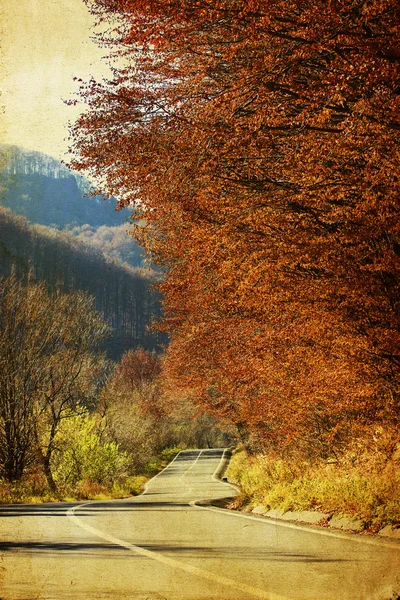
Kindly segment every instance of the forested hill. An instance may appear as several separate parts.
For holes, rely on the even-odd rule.
[[[59,161],[43,153],[25,150],[16,146],[0,145],[0,206],[8,208],[17,214],[25,217],[30,223],[44,225],[58,229],[71,231],[78,240],[91,244],[113,260],[136,267],[143,267],[142,249],[127,234],[130,213],[130,209],[116,210],[116,200],[112,198],[106,201],[103,196],[87,196],[91,186],[87,179],[70,171]]]
[[[0,277],[6,277],[12,274],[19,279],[26,280],[30,277],[36,280],[44,281],[51,290],[59,286],[63,291],[84,290],[95,297],[96,307],[104,316],[114,330],[113,337],[108,341],[107,349],[111,357],[117,358],[127,349],[140,346],[150,349],[156,349],[163,340],[161,336],[149,331],[149,325],[160,316],[160,300],[158,294],[152,287],[156,277],[153,271],[134,268],[116,263],[94,247],[79,240],[69,231],[61,232],[46,226],[29,224],[24,217],[13,214],[10,210],[0,207]]]
[[[0,203],[17,214],[25,216],[30,222],[60,228],[65,228],[74,225],[81,226],[87,224],[97,228],[103,225],[116,226],[128,221],[129,217],[129,210],[115,211],[116,200],[105,201],[102,196],[84,197],[91,184],[82,177],[76,176],[57,160],[39,152],[26,151],[15,146],[4,145],[0,147],[0,162],[1,184]]]

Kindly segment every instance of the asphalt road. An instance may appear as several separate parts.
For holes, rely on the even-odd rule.
[[[269,600],[396,600],[400,594],[400,546],[397,542],[380,543],[362,536],[329,532],[323,529],[270,521],[266,519],[192,504],[200,499],[233,496],[236,490],[213,477],[221,461],[223,450],[195,450],[183,452],[160,474],[150,481],[144,495],[126,500],[77,504],[14,505],[0,506],[0,600],[128,600],[250,600],[254,598]]]

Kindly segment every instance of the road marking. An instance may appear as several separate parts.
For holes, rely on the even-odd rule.
[[[149,484],[155,480],[158,477],[168,470],[175,461],[180,455],[187,451],[180,451],[168,465],[153,477],[145,484],[143,493],[140,495],[145,495],[149,493]],[[189,495],[191,490],[193,493],[193,488],[187,485],[183,480],[185,476],[196,464],[199,459],[201,454],[202,454],[203,450],[195,450],[199,452],[199,453],[194,461],[191,465],[181,476],[178,481],[182,483],[183,486],[187,488],[187,492],[185,492],[185,496]]]
[[[82,507],[87,507],[89,503],[85,503],[76,507],[69,509],[66,514],[77,526],[98,537],[113,544],[124,548],[145,557],[159,562],[175,569],[179,569],[188,573],[218,584],[243,592],[248,595],[265,600],[291,600],[287,597],[265,592],[265,591],[235,580],[205,570],[176,560],[146,549],[118,538],[91,526],[86,523],[75,514],[75,511]]]
[[[180,451],[168,465],[158,473],[145,483],[143,493],[140,495],[144,495],[147,494],[148,488],[148,484],[163,473],[168,470],[175,461],[180,455],[180,454],[185,451]]]
[[[66,514],[79,527],[96,536],[113,544],[124,548],[137,554],[163,564],[172,568],[180,570],[208,581],[242,592],[250,597],[266,600],[292,600],[288,597],[272,593],[206,570],[165,556],[158,552],[149,550],[113,536],[86,523],[76,515],[75,511],[94,503],[83,503],[83,504],[69,509]],[[273,525],[324,535],[361,543],[390,547],[399,549],[399,545],[378,540],[361,539],[347,535],[345,533],[320,530],[292,523],[288,523],[266,518],[265,520],[259,517],[210,506],[198,506],[194,500],[190,505],[198,509],[216,511],[228,515],[249,519],[265,525]],[[220,467],[225,454],[225,450],[219,464],[213,475],[213,479],[220,481],[215,475]],[[194,461],[181,478],[193,467],[199,459],[201,451]],[[170,464],[162,471],[156,477],[168,468],[178,458],[179,453]],[[226,484],[233,487],[232,484]]]
[[[217,507],[198,504],[201,500],[189,502],[192,507],[213,512],[219,512],[223,514],[255,521],[259,524],[281,526],[290,529],[300,530],[306,532],[332,537],[353,542],[383,547],[394,548],[400,551],[400,545],[399,543],[373,538],[365,538],[357,537],[357,534],[353,534],[339,531],[332,531],[324,529],[317,529],[310,526],[293,523],[289,523],[279,519],[275,519],[271,517],[248,515],[235,510],[225,509]],[[224,483],[216,475],[223,460],[226,448],[220,462],[212,477],[216,481]],[[231,483],[225,482],[229,485],[240,492],[240,488]]]
[[[212,572],[172,559],[154,551],[149,550],[113,536],[86,523],[74,513],[75,511],[90,504],[95,504],[95,502],[86,502],[67,510],[66,514],[77,526],[98,537],[104,540],[150,559],[155,560],[172,568],[177,569],[204,579],[230,588],[244,593],[255,598],[259,598],[263,600],[291,600],[290,598],[267,592],[263,590]],[[201,451],[196,459],[180,478],[181,479],[192,469],[200,458]],[[170,466],[169,464],[166,469]]]
[[[193,493],[193,488],[186,483],[184,482],[184,478],[193,468],[197,463],[202,453],[202,449],[196,458],[189,468],[182,474],[178,481],[184,486],[187,490],[184,495],[184,496],[188,496],[192,491]]]

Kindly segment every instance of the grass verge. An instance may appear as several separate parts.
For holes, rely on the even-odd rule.
[[[341,516],[357,517],[361,520],[365,529],[374,533],[386,525],[396,525],[400,523],[400,449],[392,458],[382,461],[378,456],[365,453],[355,461],[354,457],[346,456],[341,460],[336,462],[322,461],[315,463],[289,461],[266,455],[250,456],[244,451],[237,451],[232,458],[226,474],[229,479],[240,487],[241,493],[231,504],[232,508],[252,507],[261,505],[269,509],[279,509],[286,511],[316,510]]]

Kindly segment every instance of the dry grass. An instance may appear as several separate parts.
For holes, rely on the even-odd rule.
[[[40,478],[41,485],[38,485],[38,476],[33,479],[30,475],[22,481],[16,484],[11,484],[4,481],[0,481],[0,504],[29,503],[39,503],[65,501],[90,500],[102,500],[122,498],[137,495],[141,493],[148,477],[141,475],[128,477],[124,481],[116,482],[110,487],[86,479],[80,482],[75,488],[69,487],[64,487],[57,490],[57,493],[50,492],[44,478]]]
[[[340,515],[356,516],[361,519],[366,529],[376,531],[388,524],[400,524],[400,448],[390,458],[379,452],[366,450],[357,454],[350,451],[336,462],[327,461],[311,464],[306,461],[284,460],[269,456],[247,456],[244,451],[236,452],[228,469],[227,476],[241,487],[242,493],[235,504],[263,505],[267,508],[277,508],[285,510],[320,510],[324,512]]]

